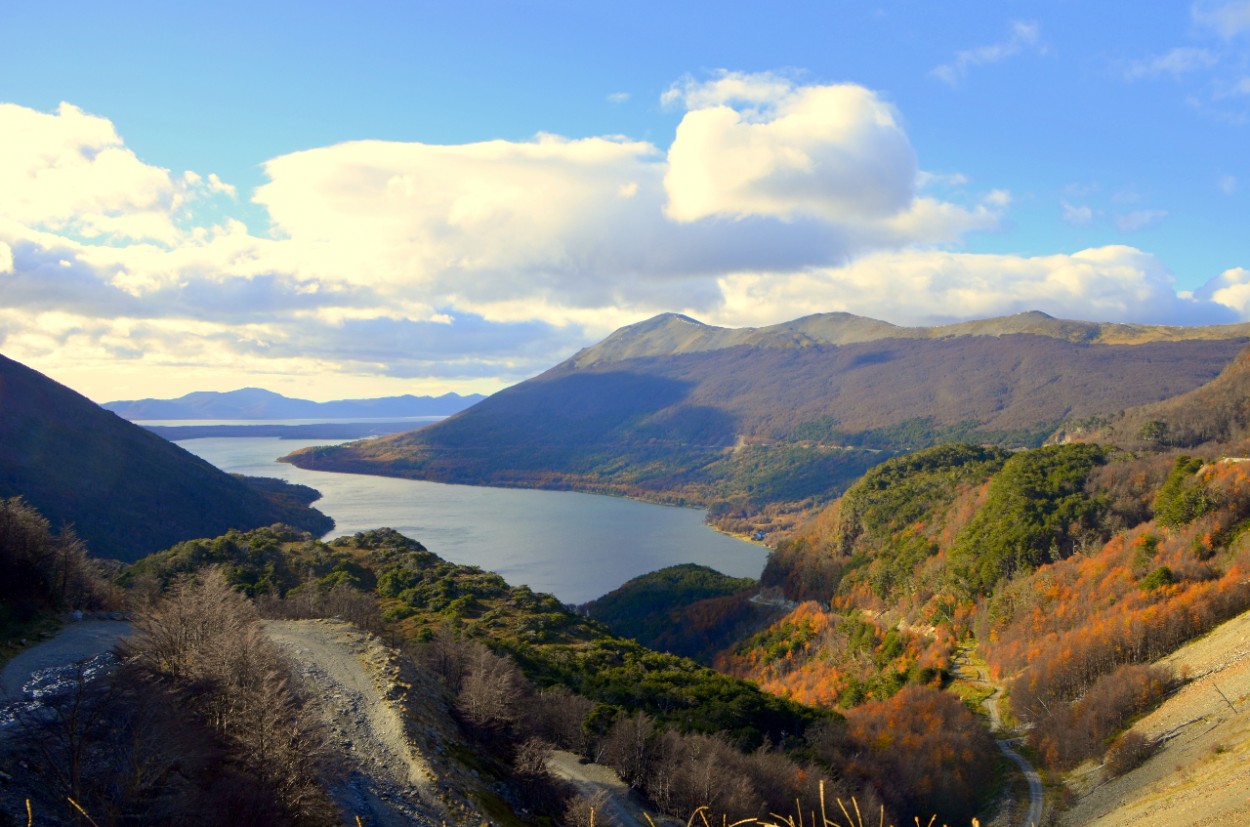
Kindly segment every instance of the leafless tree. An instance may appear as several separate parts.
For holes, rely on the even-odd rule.
[[[496,727],[510,725],[516,720],[523,700],[529,692],[528,682],[511,659],[494,653],[481,644],[466,642],[469,647],[467,667],[457,699],[457,706],[469,721],[480,727]]]

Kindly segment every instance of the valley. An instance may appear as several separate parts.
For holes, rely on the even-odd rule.
[[[132,686],[150,685],[188,715],[161,715],[160,732],[199,727],[267,809],[313,825],[329,807],[381,823],[469,823],[483,817],[520,825],[548,817],[573,825],[589,811],[681,819],[698,809],[768,825],[771,813],[852,801],[898,825],[932,813],[943,823],[1099,823],[1146,818],[1131,802],[1188,801],[1169,823],[1198,824],[1241,805],[1213,790],[1232,789],[1245,739],[1240,723],[1244,625],[1250,606],[1250,423],[1244,416],[1244,331],[1119,331],[1025,314],[968,331],[862,339],[882,330],[841,316],[733,336],[670,317],[610,339],[552,371],[416,433],[298,450],[269,488],[323,488],[330,505],[340,484],[403,488],[396,502],[420,499],[473,528],[475,507],[501,520],[503,534],[479,536],[469,559],[448,560],[412,536],[436,542],[440,531],[417,519],[402,532],[347,520],[337,540],[278,524],[189,538],[128,564],[94,558],[22,499],[5,500],[0,545],[9,583],[41,582],[38,593],[0,592],[11,629],[64,605],[133,610],[138,632],[98,691],[129,699]],[[519,490],[536,482],[550,488],[578,488],[709,507],[709,520],[762,532],[771,546],[763,570],[732,572],[714,555],[677,565],[670,538],[645,539],[660,514],[700,515],[627,500]],[[527,505],[507,518],[506,498],[568,497],[573,512],[608,526],[598,502],[637,511],[619,549],[540,509],[541,546],[580,537],[555,564],[585,591],[535,585],[522,561]],[[487,469],[478,505],[449,510],[421,468]],[[168,790],[122,798],[87,778],[79,792],[99,812],[169,806]],[[940,383],[918,383],[929,357],[952,365],[942,382],[977,377],[991,412],[973,387],[951,415]],[[232,466],[249,473],[282,451],[277,437],[190,440],[267,457]],[[207,617],[222,629],[169,655],[162,627]],[[277,710],[293,729],[272,744],[275,771],[258,772],[249,753]],[[54,780],[57,755],[23,746],[22,761]],[[596,561],[592,547],[615,559],[660,555],[629,574]],[[892,394],[843,397],[829,387],[888,388],[899,376],[912,381]],[[344,471],[406,470],[393,476],[324,473],[346,456]],[[787,415],[777,414],[772,383],[789,383]],[[211,796],[211,773],[182,780]],[[137,713],[119,699],[102,720]],[[490,436],[466,455],[455,439]],[[221,710],[220,692],[235,693],[238,712]],[[743,372],[762,355],[767,381]],[[785,365],[817,381],[801,388]],[[852,414],[871,399],[878,413]],[[103,753],[86,764],[107,771]]]

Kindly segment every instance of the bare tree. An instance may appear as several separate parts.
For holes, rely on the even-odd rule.
[[[122,650],[133,664],[174,688],[192,713],[222,739],[234,761],[270,793],[289,818],[318,821],[334,810],[317,779],[330,754],[324,734],[287,680],[291,667],[284,655],[262,633],[255,608],[247,598],[233,589],[220,569],[210,569],[175,584],[167,598],[154,604],[135,620],[136,633]],[[241,803],[255,797],[240,788]]]
[[[469,721],[481,727],[507,726],[513,723],[521,709],[521,703],[529,692],[529,684],[511,659],[493,653],[483,645],[467,641],[469,647],[467,668],[457,699],[457,706]]]

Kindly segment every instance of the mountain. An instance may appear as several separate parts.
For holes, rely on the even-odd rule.
[[[669,313],[622,329],[543,374],[499,392],[466,411],[422,431],[292,454],[289,460],[301,467],[402,476],[463,483],[575,488],[706,506],[716,504],[712,516],[736,529],[759,529],[759,522],[733,523],[776,504],[828,501],[872,465],[900,451],[959,440],[1016,447],[1039,444],[1061,421],[1103,415],[1188,392],[1216,377],[1248,342],[1250,325],[1194,328],[1099,324],[1058,320],[1039,312],[933,328],[905,328],[841,313],[812,316],[772,327],[730,330]]]
[[[582,350],[569,361],[580,367],[606,362],[617,362],[633,358],[709,351],[741,346],[787,349],[820,345],[845,345],[892,339],[938,340],[963,336],[1000,336],[1014,334],[1032,334],[1076,343],[1099,344],[1136,344],[1165,341],[1250,338],[1250,324],[1196,327],[1105,323],[1059,320],[1037,310],[1009,316],[930,327],[904,327],[843,312],[818,314],[767,327],[731,329],[707,325],[681,314],[665,314],[619,329],[600,343]]]
[[[231,476],[177,446],[105,410],[84,397],[17,362],[0,356],[0,497],[23,497],[57,527],[70,523],[96,556],[133,560],[186,538],[217,535],[231,528],[248,529],[281,521],[320,534],[333,528],[333,520],[307,506],[319,496],[314,490],[273,480],[252,480]]]
[[[1137,407],[1109,416],[1092,418],[1071,423],[1053,435],[1052,441],[1093,441],[1110,443],[1131,449],[1193,448],[1210,443],[1227,444],[1242,441],[1250,437],[1250,359],[1250,348],[1239,354],[1215,379],[1191,391],[1166,400]]]
[[[102,406],[129,420],[221,419],[248,420],[289,419],[335,419],[446,416],[467,408],[484,398],[481,394],[462,395],[449,393],[437,397],[408,395],[366,399],[342,400],[321,403],[308,400],[289,398],[260,388],[245,388],[229,392],[195,392],[170,400],[150,399],[108,402]]]

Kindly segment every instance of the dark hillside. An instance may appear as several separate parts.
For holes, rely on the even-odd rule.
[[[708,662],[712,653],[728,644],[733,624],[727,622],[724,616],[730,604],[749,617],[749,597],[759,590],[757,581],[749,578],[732,578],[700,564],[683,564],[669,567],[634,578],[611,592],[581,607],[588,617],[603,623],[616,635],[633,639],[650,648]],[[689,611],[693,605],[720,598],[716,601],[717,629],[705,628]]]
[[[316,492],[271,481],[253,486],[218,469],[181,448],[98,407],[95,403],[21,364],[0,356],[0,498],[22,496],[56,527],[71,523],[94,555],[130,561],[189,537],[220,534],[231,528],[251,528],[283,521],[321,534],[334,526],[330,518],[306,506]]]

